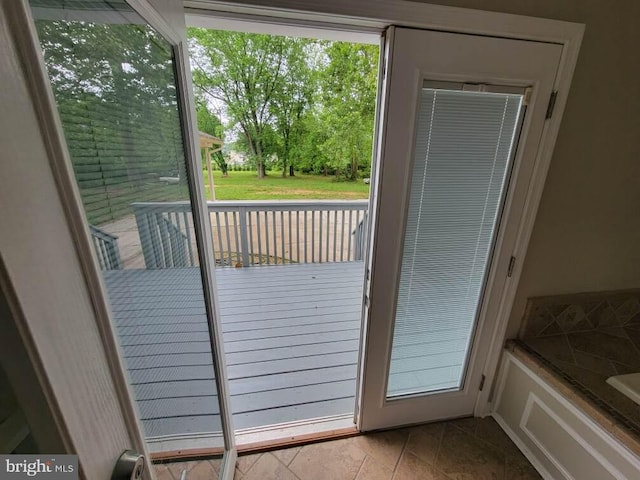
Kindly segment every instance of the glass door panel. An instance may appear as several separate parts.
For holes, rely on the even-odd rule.
[[[461,388],[466,361],[473,334],[505,188],[510,168],[511,155],[522,104],[522,95],[430,88],[426,86],[420,90],[412,172],[406,223],[387,393],[388,397]]]
[[[387,71],[382,91],[377,195],[372,206],[374,239],[368,253],[371,267],[367,289],[366,334],[362,357],[362,382],[358,426],[364,431],[474,414],[484,376],[491,383],[493,371],[485,371],[488,360],[497,354],[497,323],[509,283],[508,272],[510,259],[518,245],[518,234],[542,135],[548,99],[552,90],[562,49],[556,44],[393,27],[387,33],[385,55]]]
[[[149,451],[153,453],[194,449],[223,453],[225,446],[219,396],[215,380],[210,322],[200,266],[204,257],[196,238],[203,233],[194,226],[187,160],[174,47],[123,1],[57,2],[31,0],[31,4],[48,74],[53,90],[92,241],[112,311],[113,328],[118,339]]]

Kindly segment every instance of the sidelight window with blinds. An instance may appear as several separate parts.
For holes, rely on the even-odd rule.
[[[515,141],[522,117],[524,89],[508,89],[506,94],[476,86],[472,92],[464,88],[436,88],[426,82],[419,93],[414,152],[405,229],[400,279],[397,295],[395,321],[387,396],[391,397],[463,388],[466,361],[471,346],[511,167]]]

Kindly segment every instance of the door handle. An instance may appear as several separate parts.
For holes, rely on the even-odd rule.
[[[145,466],[144,462],[145,458],[144,456],[132,450],[125,450],[117,460],[112,475],[111,480],[141,480]]]

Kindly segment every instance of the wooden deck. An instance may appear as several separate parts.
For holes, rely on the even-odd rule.
[[[362,262],[350,262],[227,269],[216,269],[234,423],[236,430],[313,418],[352,413],[354,408],[362,299],[363,267]],[[154,438],[204,434],[221,431],[199,269],[195,268],[154,270],[135,269],[104,272],[116,325],[147,438]]]

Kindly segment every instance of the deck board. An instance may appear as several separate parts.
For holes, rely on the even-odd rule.
[[[235,428],[248,428],[353,412],[359,340],[363,277],[363,263],[293,265],[216,270],[231,401]],[[104,272],[115,321],[146,436],[153,437],[217,432],[220,428],[220,423],[201,282],[198,269],[126,270]]]

